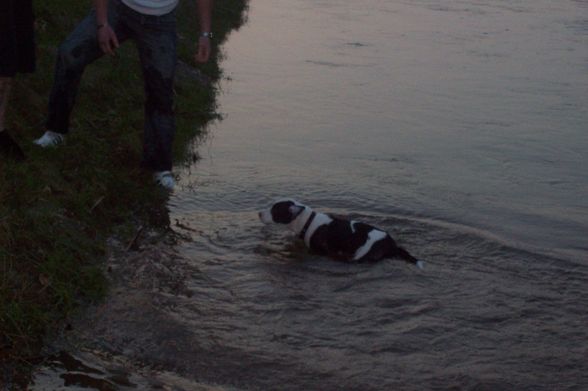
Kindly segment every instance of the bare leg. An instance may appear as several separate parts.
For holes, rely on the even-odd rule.
[[[2,155],[6,155],[17,160],[22,160],[26,157],[23,152],[16,142],[13,140],[5,129],[5,114],[7,109],[9,96],[12,83],[12,78],[2,77],[0,79],[0,152]]]
[[[0,132],[5,131],[5,115],[12,83],[12,78],[4,77],[0,77]]]

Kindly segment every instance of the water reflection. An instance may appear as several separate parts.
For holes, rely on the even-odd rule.
[[[453,1],[440,6],[427,1],[394,2],[375,0],[360,4],[324,2],[259,2],[252,6],[252,23],[227,43],[225,69],[231,80],[222,86],[221,107],[227,117],[211,130],[213,139],[200,149],[203,160],[183,182],[217,180],[246,196],[248,202],[268,202],[273,195],[292,196],[327,207],[344,203],[351,212],[369,203],[382,212],[399,206],[404,213],[458,223],[496,235],[516,246],[568,259],[588,259],[583,232],[588,232],[588,202],[578,195],[588,191],[588,175],[577,167],[586,166],[588,135],[584,130],[588,117],[585,92],[588,86],[584,70],[586,47],[581,42],[587,31],[568,28],[582,24],[581,4],[541,2],[507,5],[494,1],[477,3]],[[180,211],[200,202],[187,194],[179,194],[176,203]]]

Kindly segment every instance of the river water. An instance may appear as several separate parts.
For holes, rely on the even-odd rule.
[[[75,327],[85,348],[55,357],[67,373],[38,372],[35,389],[73,389],[79,373],[113,389],[261,390],[588,390],[588,5],[588,1],[572,0],[404,0],[251,0],[247,24],[232,34],[223,48],[226,79],[220,85],[218,101],[222,116],[193,147],[201,159],[181,170],[178,189],[171,196],[164,214],[175,234],[145,242],[134,256],[114,254],[109,262],[117,277],[112,296]],[[347,215],[382,227],[427,265],[423,271],[394,260],[369,265],[345,264],[312,255],[286,231],[260,224],[256,213],[276,198],[290,196],[318,210]]]

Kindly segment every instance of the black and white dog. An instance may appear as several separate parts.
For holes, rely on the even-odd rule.
[[[325,255],[335,259],[346,261],[376,261],[387,258],[399,258],[413,264],[422,269],[425,263],[418,260],[397,244],[388,233],[365,223],[347,220],[323,213],[314,212],[311,208],[291,199],[283,199],[274,203],[269,209],[259,212],[259,217],[262,222],[267,224],[272,223],[284,224],[305,242],[306,246],[319,255]]]

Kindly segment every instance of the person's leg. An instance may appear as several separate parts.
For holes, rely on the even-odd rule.
[[[49,131],[41,138],[35,142],[40,145],[47,146],[60,142],[62,137],[69,132],[70,118],[75,102],[80,81],[86,66],[103,56],[97,40],[97,29],[95,12],[93,9],[89,14],[76,28],[60,46],[58,51],[53,84],[49,99],[48,116],[45,128]],[[109,22],[117,34],[119,42],[123,42],[128,37],[123,24],[119,22],[115,5],[109,7]],[[42,143],[44,137],[49,135],[46,143]],[[53,144],[51,139],[57,137]]]
[[[136,35],[134,36],[139,52],[144,79],[146,97],[145,104],[144,149],[143,166],[153,171],[164,179],[157,178],[165,187],[165,182],[172,184],[166,187],[173,187],[173,179],[169,173],[172,168],[172,150],[175,128],[173,89],[177,52],[176,17],[174,12],[163,16],[144,18],[142,24],[136,28]]]
[[[103,55],[96,38],[96,18],[93,10],[77,27],[60,46],[58,51],[53,84],[49,99],[48,117],[46,127],[50,131],[63,134],[68,133],[70,116],[73,109],[80,81],[86,66]]]
[[[0,132],[5,131],[5,115],[8,102],[9,95],[12,83],[12,78],[6,77],[0,77]]]
[[[5,128],[5,115],[8,102],[13,78],[7,77],[0,77],[0,152],[7,155],[20,160],[24,159],[25,156],[21,149],[8,133]]]

